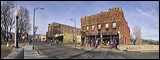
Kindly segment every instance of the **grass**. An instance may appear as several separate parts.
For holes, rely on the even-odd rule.
[[[7,45],[7,43],[12,44],[16,43],[14,41],[8,42],[10,41],[6,42],[2,42],[1,46],[2,45]],[[24,43],[26,42],[20,41],[17,43]]]
[[[1,50],[12,50],[14,48],[12,47],[1,46]]]
[[[1,44],[1,59],[3,59],[3,58],[8,56],[11,52],[12,54],[11,50],[12,51],[14,47],[10,47],[2,46]]]

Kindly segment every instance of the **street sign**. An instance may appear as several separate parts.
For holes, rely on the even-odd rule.
[[[35,26],[34,29],[34,33],[36,33],[36,32],[38,28],[38,27]]]

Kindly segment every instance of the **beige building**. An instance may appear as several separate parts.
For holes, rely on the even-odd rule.
[[[48,31],[46,32],[46,36],[49,37],[58,36],[63,35],[63,42],[65,43],[66,42],[70,43],[74,41],[73,40],[75,37],[76,35],[77,40],[78,38],[77,37],[80,36],[80,28],[76,28],[71,26],[66,25],[54,22],[48,25]]]
[[[36,36],[37,41],[45,41],[46,39],[46,35],[40,35]]]

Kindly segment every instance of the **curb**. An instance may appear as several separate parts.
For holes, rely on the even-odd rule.
[[[35,45],[35,48],[38,53],[39,54],[43,56],[43,54],[39,51],[37,47]]]

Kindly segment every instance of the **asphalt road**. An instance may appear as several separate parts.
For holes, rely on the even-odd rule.
[[[128,52],[113,50],[100,51],[96,49],[95,49],[88,51],[74,48],[68,47],[63,46],[63,44],[56,45],[50,46],[50,45],[43,42],[36,42],[35,44],[39,50],[39,52],[40,50],[42,54],[51,57],[49,58],[58,59],[159,59],[159,51],[155,52]]]

